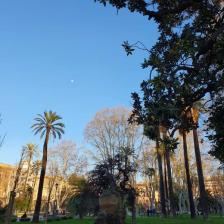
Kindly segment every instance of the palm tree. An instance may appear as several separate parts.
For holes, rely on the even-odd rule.
[[[12,190],[10,193],[10,196],[8,205],[5,218],[5,224],[7,224],[11,223],[11,218],[16,195],[17,185],[18,185],[21,174],[22,168],[24,162],[25,150],[23,147],[22,150],[19,164],[18,165],[15,176],[15,178]]]
[[[33,188],[30,186],[28,186],[26,190],[27,191],[27,195],[26,199],[28,199],[27,202],[27,204],[25,212],[28,212],[30,207],[31,202],[33,193]]]
[[[153,185],[153,177],[155,177],[156,173],[155,169],[151,167],[147,168],[147,169],[144,174],[148,177],[149,182],[150,186],[149,185],[150,190],[149,192],[149,189],[147,190],[149,194],[150,200],[150,209],[151,209],[155,208],[153,207],[155,198],[155,187]]]
[[[161,208],[161,210],[163,215],[165,218],[167,214],[166,210],[165,195],[164,179],[163,174],[162,157],[160,150],[160,141],[159,143],[160,136],[160,132],[159,127],[156,128],[157,130],[156,147],[157,155],[158,164],[159,174],[160,179],[159,177],[160,194]]]
[[[190,175],[189,163],[188,152],[187,146],[186,131],[182,129],[180,129],[180,133],[182,136],[183,140],[183,144],[184,158],[185,168],[187,183],[188,193],[190,208],[191,217],[192,219],[195,218],[196,215],[194,202],[193,195],[192,187],[192,183]]]
[[[162,143],[164,154],[164,164],[165,182],[166,186],[167,184],[167,177],[165,176],[168,176],[168,190],[166,190],[167,192],[167,199],[171,200],[170,201],[170,204],[171,212],[173,216],[176,216],[175,206],[175,202],[173,189],[173,185],[172,176],[171,167],[170,156],[171,150],[165,142],[166,142],[167,136],[167,130],[165,126],[161,126],[161,128],[160,128],[163,135],[163,145]],[[167,186],[166,187],[167,189]]]
[[[165,197],[167,201],[169,198],[168,188],[167,177],[167,166],[165,153],[163,151],[163,159],[164,173],[164,178],[165,192]],[[168,210],[167,212],[169,212]]]
[[[200,148],[199,143],[197,130],[199,117],[199,113],[200,101],[199,103],[195,103],[195,104],[191,109],[190,111],[192,119],[194,124],[193,129],[193,138],[194,142],[195,156],[197,168],[198,177],[200,196],[202,206],[203,214],[204,219],[207,219],[208,215],[208,209],[207,194],[205,188],[203,172],[201,157]]]
[[[38,177],[39,171],[40,173],[41,166],[41,162],[40,160],[36,160],[32,165],[31,170],[32,175],[34,175],[34,180],[32,185],[32,189],[33,189],[30,201],[30,207],[32,210],[32,205],[34,192],[35,190]]]
[[[36,123],[33,124],[31,128],[33,129],[35,135],[36,134],[40,133],[40,135],[42,139],[44,135],[45,137],[43,148],[42,164],[39,183],[38,192],[33,219],[33,223],[38,223],[39,221],[39,215],[40,213],[42,196],[44,181],[46,171],[47,161],[47,155],[49,138],[53,135],[53,138],[61,138],[62,134],[64,134],[64,124],[59,121],[63,119],[54,112],[50,111],[48,112],[44,112],[44,115],[38,114],[37,118],[34,119]]]
[[[27,182],[30,172],[30,170],[31,162],[35,153],[37,149],[37,145],[36,145],[32,143],[29,143],[27,144],[23,147],[25,151],[27,159],[28,159],[28,164],[26,176],[24,186],[24,192],[26,192],[27,188]]]

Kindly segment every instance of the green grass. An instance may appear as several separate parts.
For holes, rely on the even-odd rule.
[[[137,224],[206,224],[224,224],[224,217],[222,218],[217,216],[213,216],[208,219],[209,220],[203,221],[202,218],[197,218],[196,220],[192,220],[188,217],[169,218],[163,219],[164,218],[152,217],[145,217],[137,218]],[[52,224],[94,224],[93,219],[86,219],[82,220],[76,219],[78,220],[67,220],[56,222],[49,222]],[[126,223],[129,224],[131,224],[131,220],[129,218]]]
[[[224,224],[224,218],[216,216],[210,216],[208,220],[204,221],[203,222],[202,218],[198,218],[194,220],[192,220],[188,217],[184,216],[183,217],[173,218],[166,218],[166,219],[155,217],[143,217],[137,218],[137,224]],[[53,221],[47,223],[51,224],[92,224],[94,223],[93,219],[87,218],[82,220],[77,219],[73,220]],[[126,223],[127,224],[131,224],[131,220],[129,218]]]

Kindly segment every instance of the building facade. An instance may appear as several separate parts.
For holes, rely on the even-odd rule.
[[[15,166],[10,165],[6,164],[0,163],[0,207],[4,207],[8,202],[9,197],[11,188],[12,186],[12,181],[14,176],[15,170]]]

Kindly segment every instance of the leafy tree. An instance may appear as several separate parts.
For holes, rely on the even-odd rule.
[[[136,171],[136,163],[130,159],[133,157],[133,150],[125,148],[121,149],[119,154],[115,155],[114,158],[108,158],[107,160],[96,165],[95,169],[90,172],[88,177],[88,181],[90,185],[93,190],[97,195],[101,195],[104,191],[109,189],[113,189],[117,190],[120,194],[123,208],[123,214],[125,214],[125,198],[129,193],[134,193],[131,181],[131,177],[132,173]],[[132,217],[133,223],[135,220],[135,199],[136,195],[132,194],[133,199],[131,204],[132,206]],[[124,216],[122,219],[126,217]]]
[[[95,215],[99,208],[99,205],[98,196],[92,189],[88,182],[82,177],[77,177],[76,175],[72,175],[70,178],[70,184],[72,184],[76,189],[76,193],[69,199],[68,204],[67,206],[69,211],[75,214],[78,214],[81,220],[83,217],[83,216],[87,214],[87,213],[91,213]]]
[[[22,211],[26,210],[28,201],[25,195],[23,194],[21,195],[18,196],[20,197],[16,197],[15,202],[15,208],[16,210],[21,212]]]
[[[213,97],[218,95],[223,90],[224,78],[223,74],[224,64],[224,60],[223,56],[224,52],[224,27],[223,23],[224,17],[224,9],[222,1],[209,1],[205,0],[195,1],[186,1],[178,0],[170,1],[164,0],[158,1],[134,0],[94,0],[106,5],[107,3],[112,5],[118,9],[127,8],[132,12],[137,12],[155,21],[158,25],[160,35],[155,45],[149,50],[141,43],[130,44],[126,41],[123,45],[128,55],[133,53],[136,47],[145,50],[149,53],[149,57],[144,60],[142,67],[151,69],[150,75],[155,70],[158,77],[167,79],[166,86],[175,84],[177,81],[180,85],[175,85],[181,94],[180,96],[175,96],[179,106],[184,110],[186,108],[192,108],[194,103],[206,97]],[[205,202],[205,192],[203,180],[203,174],[200,163],[200,154],[196,129],[193,127],[197,166],[199,181],[200,193]],[[203,215],[206,219],[208,215],[206,203],[203,203]]]
[[[216,99],[215,99],[213,104],[211,105],[210,110],[210,115],[207,122],[208,124],[208,130],[207,128],[208,133],[208,137],[209,139],[212,143],[212,148],[209,152],[210,156],[211,155],[220,161],[221,164],[224,164],[224,118],[223,113],[224,115],[224,106],[223,101],[224,103],[224,97],[220,97]]]
[[[62,135],[63,133],[64,135],[64,124],[59,121],[63,119],[54,112],[50,111],[48,112],[44,112],[44,115],[38,114],[37,118],[34,118],[35,122],[32,126],[32,128],[34,132],[34,134],[38,134],[39,133],[41,138],[45,136],[45,139],[43,147],[43,151],[42,164],[39,183],[38,192],[33,219],[33,223],[38,223],[39,221],[39,216],[40,212],[43,187],[46,170],[47,162],[47,155],[49,138],[52,136],[54,138],[58,137],[60,139]]]
[[[28,201],[27,202],[26,212],[29,211],[32,200],[33,192],[34,189],[30,186],[28,186],[26,192],[27,190],[27,194],[26,197]]]
[[[162,159],[161,150],[161,146],[164,145],[168,174],[170,197],[172,210],[172,214],[175,215],[174,200],[173,195],[172,178],[170,160],[170,151],[172,150],[166,139],[170,139],[167,136],[168,130],[171,131],[170,136],[172,140],[174,134],[176,130],[174,121],[173,117],[177,117],[176,116],[177,111],[170,92],[166,90],[166,87],[162,80],[157,77],[155,80],[143,81],[141,85],[143,96],[141,97],[136,93],[132,93],[133,103],[133,113],[130,118],[130,122],[136,122],[140,124],[144,125],[144,134],[150,139],[156,142],[158,164],[159,168],[160,182],[160,194],[161,200],[162,212],[164,216],[166,215],[165,200],[165,195],[163,177]],[[163,134],[164,142],[161,136],[161,131]]]
[[[131,173],[135,171],[136,169],[136,164],[130,161],[130,157],[133,155],[133,151],[131,150],[124,149],[122,153],[115,155],[114,158],[108,158],[107,161],[101,162],[96,165],[94,169],[95,170],[90,171],[88,176],[88,180],[93,189],[96,194],[101,195],[103,191],[113,187],[122,193],[125,193],[126,189],[130,187],[131,185],[130,181],[131,179]]]

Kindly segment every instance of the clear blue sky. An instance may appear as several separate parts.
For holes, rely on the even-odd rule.
[[[17,1],[3,0],[0,7],[0,110],[3,120],[0,129],[1,133],[7,132],[7,136],[4,144],[0,151],[0,162],[13,163],[18,161],[21,146],[29,142],[34,142],[43,145],[38,136],[33,136],[30,127],[36,114],[50,109],[55,111],[62,116],[66,127],[66,133],[63,139],[70,139],[81,145],[83,141],[83,132],[86,125],[98,110],[108,107],[112,107],[122,105],[130,107],[131,103],[130,93],[139,89],[140,82],[148,76],[147,71],[140,68],[140,64],[143,60],[144,52],[139,52],[128,58],[121,47],[122,41],[127,40],[134,42],[140,40],[150,48],[157,38],[157,30],[155,24],[138,14],[131,14],[127,10],[123,10],[118,13],[113,7],[106,7],[91,0],[40,0],[36,1],[24,0]],[[69,82],[74,79],[74,83]]]

